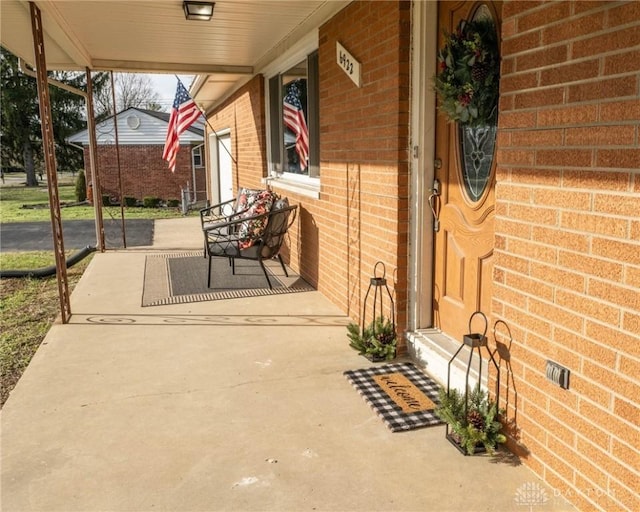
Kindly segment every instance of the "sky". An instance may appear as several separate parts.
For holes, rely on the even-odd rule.
[[[171,108],[175,95],[177,83],[175,75],[171,74],[150,74],[146,76],[150,78],[153,87],[158,94],[159,98],[159,103],[167,113]],[[194,78],[194,75],[177,75],[188,90]]]

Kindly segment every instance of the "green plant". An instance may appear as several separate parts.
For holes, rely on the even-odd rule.
[[[442,387],[439,391],[439,404],[436,408],[435,412],[437,416],[448,424],[451,429],[453,438],[468,454],[472,455],[478,445],[483,445],[488,453],[493,454],[498,444],[505,443],[506,437],[501,433],[502,425],[499,419],[499,412],[496,403],[487,397],[486,392],[478,385],[474,389],[468,391],[467,396],[456,389],[452,389],[448,392]]]
[[[78,202],[83,202],[86,200],[87,196],[86,178],[83,170],[80,170],[77,177],[75,181],[75,197]]]
[[[490,19],[480,19],[468,22],[463,20],[452,34],[446,34],[446,45],[438,52],[438,72],[434,78],[434,87],[439,97],[439,107],[451,121],[456,121],[463,125],[474,126],[483,126],[495,123],[498,102],[500,61],[497,34],[494,22]]]
[[[107,194],[103,194],[102,197],[102,205],[105,206],[110,206],[111,204],[111,200],[109,195]]]
[[[171,199],[167,200],[167,205],[168,207],[172,207],[174,208],[179,206],[180,204],[180,200],[176,199]]]
[[[373,320],[361,333],[360,326],[354,323],[350,323],[347,327],[348,335],[351,347],[358,351],[360,355],[363,355],[373,360],[390,360],[395,358],[397,337],[393,323],[381,316]]]
[[[145,208],[156,208],[160,205],[161,199],[157,197],[151,196],[145,196],[143,199],[143,204]]]
[[[130,207],[134,207],[137,205],[137,201],[135,197],[125,196],[124,198],[124,202],[125,206]]]

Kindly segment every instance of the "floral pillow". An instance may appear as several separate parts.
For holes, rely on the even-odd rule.
[[[241,223],[238,233],[239,241],[238,243],[241,250],[251,247],[261,237],[268,222],[268,216],[266,215],[260,218],[248,220]],[[264,190],[256,194],[248,197],[247,209],[242,215],[243,219],[266,213],[270,211],[275,198],[272,192]]]
[[[254,203],[257,197],[261,193],[265,190],[255,189],[241,188],[239,192],[238,197],[236,203],[235,214],[240,213],[247,209],[250,205]]]

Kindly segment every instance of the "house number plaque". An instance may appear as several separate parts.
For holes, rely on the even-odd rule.
[[[341,68],[354,83],[357,87],[361,87],[360,78],[360,63],[338,42],[336,42],[337,59],[337,63]]]

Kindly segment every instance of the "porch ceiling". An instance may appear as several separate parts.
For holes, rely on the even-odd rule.
[[[209,22],[187,21],[183,13],[181,0],[128,1],[118,0],[42,0],[34,2],[41,9],[47,65],[50,70],[109,70],[129,72],[199,74],[191,90],[197,101],[208,110],[285,49],[346,5],[348,1],[306,0],[216,0],[213,17]],[[28,63],[34,62],[29,2],[22,0],[0,0],[0,44]]]

